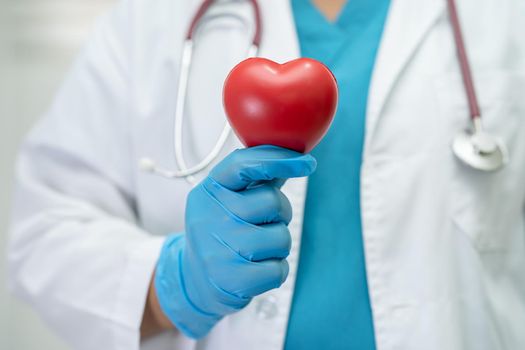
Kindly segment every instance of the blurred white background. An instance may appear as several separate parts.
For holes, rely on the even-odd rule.
[[[55,92],[98,15],[107,10],[114,0],[0,0],[0,243],[0,349],[19,350],[47,349],[59,350],[67,348],[63,342],[48,331],[46,327],[30,309],[9,295],[6,286],[6,270],[5,257],[8,219],[13,177],[13,165],[18,145],[26,132],[34,122],[48,107]]]

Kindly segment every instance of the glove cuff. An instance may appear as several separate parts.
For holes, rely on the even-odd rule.
[[[221,316],[204,312],[195,306],[188,297],[184,283],[182,268],[182,256],[185,244],[185,233],[170,235],[165,241],[161,251],[155,274],[154,284],[161,309],[164,313],[177,329],[190,338],[197,339],[201,338],[207,334],[211,329],[221,318]]]

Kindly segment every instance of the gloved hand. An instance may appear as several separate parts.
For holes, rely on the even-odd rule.
[[[187,198],[185,233],[172,235],[165,241],[157,266],[154,281],[158,299],[163,312],[177,328],[189,337],[198,338],[203,336],[224,316],[235,312],[246,306],[253,297],[280,286],[288,276],[288,265],[285,259],[290,252],[291,238],[287,226],[292,217],[291,205],[279,188],[287,178],[307,176],[315,170],[316,160],[311,156],[272,146],[261,146],[235,151],[218,164],[203,181],[192,190]]]

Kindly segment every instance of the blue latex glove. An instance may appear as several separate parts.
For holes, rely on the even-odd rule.
[[[285,259],[290,252],[291,238],[287,226],[292,217],[291,205],[279,188],[287,178],[307,176],[313,172],[316,166],[316,160],[311,156],[272,146],[261,146],[235,151],[218,164],[203,181],[190,192],[187,200],[185,233],[169,236],[164,245],[157,266],[154,283],[161,309],[175,326],[189,337],[198,338],[203,336],[224,316],[235,312],[246,306],[253,297],[280,286],[288,276],[288,265]]]

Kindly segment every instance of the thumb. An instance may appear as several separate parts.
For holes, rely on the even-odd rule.
[[[269,181],[277,179],[285,179],[298,177],[309,176],[315,169],[317,164],[315,158],[308,154],[303,154],[290,150],[274,146],[259,146],[251,148],[243,149],[234,151],[221,162],[211,171],[209,176],[223,186],[231,190],[237,191],[242,190],[254,182],[261,181]]]

